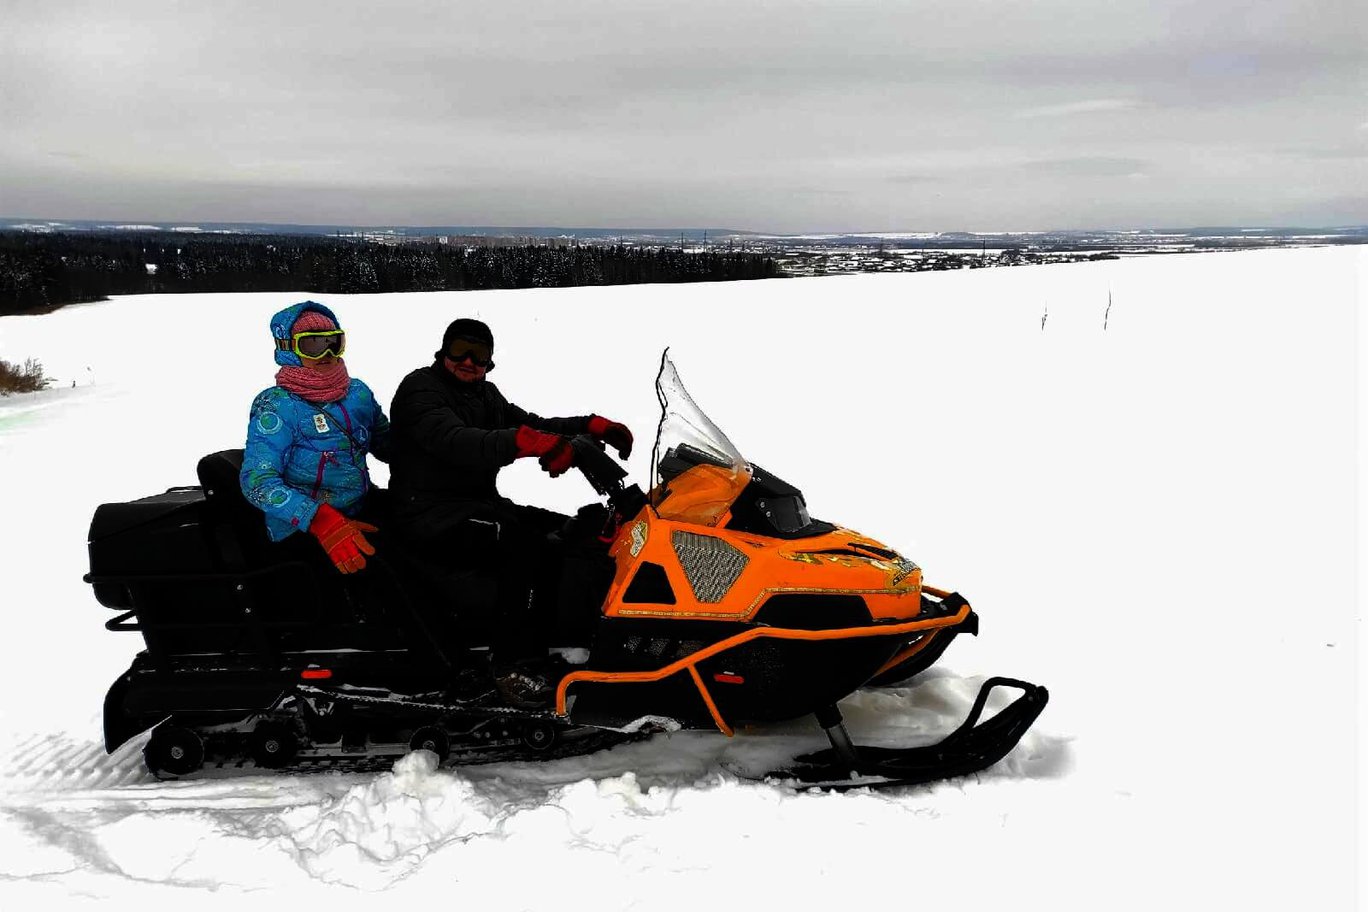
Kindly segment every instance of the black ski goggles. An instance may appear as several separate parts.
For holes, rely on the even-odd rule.
[[[480,341],[461,339],[454,339],[449,346],[445,355],[448,360],[458,364],[468,357],[476,367],[488,367],[492,362],[492,346]]]
[[[331,353],[337,357],[341,357],[345,350],[345,333],[337,330],[328,331],[295,333],[292,337],[292,351],[302,359],[317,360]]]

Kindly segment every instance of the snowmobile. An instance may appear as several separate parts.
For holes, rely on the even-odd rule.
[[[959,633],[978,634],[978,616],[961,595],[926,584],[919,566],[875,539],[810,516],[801,490],[745,459],[688,395],[666,353],[655,386],[662,413],[652,454],[652,488],[626,483],[627,471],[590,437],[574,438],[575,465],[599,496],[552,535],[554,557],[532,568],[534,610],[558,656],[554,706],[540,711],[501,704],[488,669],[490,596],[454,604],[427,584],[425,569],[379,521],[375,556],[365,571],[343,577],[305,535],[271,544],[260,515],[239,492],[240,449],[211,454],[198,463],[199,485],[96,509],[89,535],[90,572],[85,578],[101,604],[118,612],[106,629],[141,632],[145,647],[107,692],[103,736],[109,753],[151,727],[143,757],[159,779],[217,770],[383,769],[408,750],[427,749],[449,764],[571,756],[672,729],[714,729],[730,737],[738,728],[814,715],[832,747],[795,758],[764,777],[804,788],[912,785],[991,767],[1016,745],[1049,700],[1044,687],[1004,677],[986,680],[963,724],[938,744],[900,749],[856,746],[846,731],[836,703],[861,688],[905,681],[931,665]],[[451,558],[476,578],[498,526],[471,525],[467,552]],[[989,719],[982,719],[990,693],[1001,686],[1021,694]]]

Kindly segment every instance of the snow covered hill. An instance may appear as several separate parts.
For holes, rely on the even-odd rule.
[[[727,762],[823,739],[810,721],[737,736],[685,732],[557,763],[433,769],[422,753],[381,774],[230,778],[159,784],[141,772],[138,741],[109,758],[99,746],[101,698],[141,643],[102,630],[106,615],[83,583],[86,529],[95,506],[191,483],[199,456],[242,443],[250,398],[273,381],[268,316],[303,295],[211,295],[126,298],[0,321],[0,359],[39,358],[59,388],[0,400],[0,591],[8,641],[0,676],[0,908],[64,908],[114,900],[143,907],[307,903],[352,909],[393,902],[498,909],[686,909],[710,903],[834,909],[891,901],[955,908],[1347,908],[1353,904],[1355,849],[1355,321],[1368,250],[1328,248],[1182,256],[1028,268],[721,284],[326,298],[349,331],[348,364],[386,403],[404,372],[428,361],[449,319],[474,314],[495,327],[499,385],[512,400],[544,414],[607,413],[648,439],[658,417],[651,382],[666,344],[693,396],[748,457],[803,487],[812,513],[882,538],[925,567],[928,583],[965,592],[982,617],[982,636],[957,640],[939,666],[911,688],[858,695],[842,707],[858,740],[919,741],[953,728],[982,676],[1000,672],[1048,685],[1053,702],[1005,763],[975,778],[883,793],[789,795],[729,775]],[[580,478],[549,479],[528,459],[506,471],[505,494],[566,511],[593,498]],[[650,448],[638,446],[630,468],[644,482]]]

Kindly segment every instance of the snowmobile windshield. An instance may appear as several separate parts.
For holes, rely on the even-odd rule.
[[[654,451],[653,489],[650,500],[661,518],[713,526],[725,515],[751,478],[751,469],[736,447],[696,404],[683,385],[675,367],[666,354],[662,356],[661,368],[656,381],[656,390],[662,413]]]

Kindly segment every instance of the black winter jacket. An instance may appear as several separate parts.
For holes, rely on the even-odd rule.
[[[426,539],[445,531],[490,502],[503,500],[496,487],[497,472],[517,458],[516,431],[520,425],[569,436],[586,432],[590,417],[542,418],[508,402],[495,385],[483,379],[472,382],[458,380],[436,360],[432,365],[410,372],[398,386],[390,411],[392,434],[391,489],[396,530],[409,538]]]

